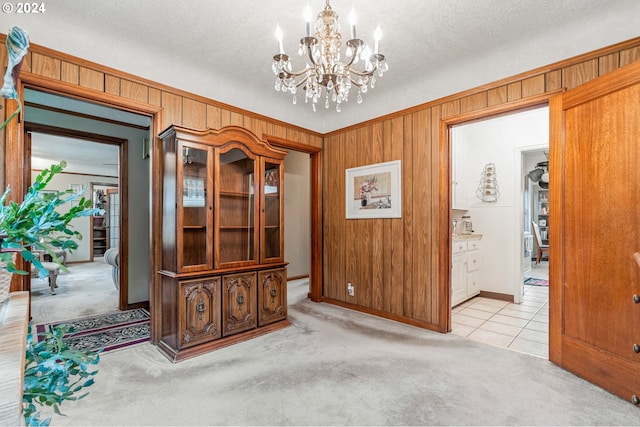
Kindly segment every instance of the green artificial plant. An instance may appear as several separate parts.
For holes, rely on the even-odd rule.
[[[34,343],[30,326],[26,349],[26,360],[23,393],[23,413],[27,426],[48,426],[51,419],[41,419],[37,405],[41,407],[52,407],[56,414],[63,415],[58,407],[65,401],[72,401],[84,398],[89,393],[85,392],[80,393],[83,389],[92,385],[98,370],[89,371],[91,365],[96,365],[100,361],[98,352],[87,350],[81,351],[70,348],[64,340],[65,335],[73,331],[71,327],[64,325],[58,325],[52,331],[44,332],[40,340]]]
[[[11,273],[22,274],[29,274],[25,271],[17,269],[13,259],[13,253],[19,252],[25,260],[31,262],[39,271],[41,277],[46,277],[48,272],[43,266],[34,249],[43,250],[66,271],[55,253],[55,249],[74,250],[78,247],[77,241],[82,238],[80,233],[72,229],[70,222],[75,218],[100,214],[102,210],[93,208],[91,200],[81,197],[72,190],[43,192],[46,186],[56,174],[62,172],[67,163],[63,161],[58,164],[45,169],[36,177],[35,181],[29,188],[22,202],[18,203],[8,200],[10,189],[8,188],[0,199],[0,237],[2,238],[0,260],[4,261],[1,267]],[[61,206],[68,203],[70,207],[66,212],[62,213],[58,210]]]

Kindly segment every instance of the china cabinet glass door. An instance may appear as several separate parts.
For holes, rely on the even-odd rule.
[[[282,169],[279,161],[275,161],[265,160],[263,168],[263,194],[264,198],[263,203],[264,207],[262,221],[263,232],[262,234],[263,262],[276,261],[281,261],[283,257],[282,250],[283,237],[282,186]]]
[[[227,151],[220,151],[219,158],[218,200],[217,212],[218,238],[216,260],[219,268],[235,265],[247,265],[257,262],[257,245],[256,222],[257,215],[256,192],[256,162],[252,155],[238,148],[233,148]]]
[[[178,184],[178,208],[177,212],[178,218],[177,222],[181,228],[178,232],[179,246],[183,249],[177,251],[180,271],[190,271],[205,268],[212,268],[211,231],[212,216],[208,190],[211,186],[210,156],[208,147],[195,144],[182,143],[178,146],[181,160],[178,167],[182,169],[182,173],[177,175],[183,178]]]

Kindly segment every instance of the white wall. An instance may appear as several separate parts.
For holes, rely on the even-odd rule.
[[[468,208],[467,214],[472,218],[474,231],[483,235],[482,241],[481,290],[514,296],[521,280],[522,219],[522,191],[525,171],[522,170],[522,152],[548,145],[549,132],[548,108],[545,107],[452,128],[452,144],[456,145],[461,144],[460,154],[456,160],[456,169],[458,188],[466,199]],[[480,182],[483,169],[487,163],[494,163],[500,192],[500,196],[497,202],[483,202],[475,196]]]
[[[105,183],[118,183],[117,178],[93,176],[76,174],[68,174],[63,172],[54,176],[50,183],[46,187],[47,190],[67,191],[72,184],[82,185],[85,190],[83,197],[90,199],[89,190],[89,183],[98,181]],[[72,252],[68,251],[67,262],[85,262],[91,260],[91,244],[90,217],[81,217],[71,221],[70,225],[74,231],[80,232],[83,239],[78,241],[78,249]],[[40,170],[33,170],[37,168],[39,169],[50,166],[49,164],[40,163],[36,164],[32,164],[32,169],[31,178],[33,183],[36,177],[40,172]],[[64,213],[70,208],[69,204],[65,204],[60,207],[59,212]]]
[[[310,260],[311,256],[310,237],[310,155],[305,153],[290,151],[285,158],[284,167],[285,174],[284,203],[285,225],[285,261],[289,262],[287,269],[288,277],[310,275]]]

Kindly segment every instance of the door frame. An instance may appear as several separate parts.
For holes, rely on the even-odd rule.
[[[439,180],[440,184],[439,199],[439,215],[440,219],[439,234],[440,245],[439,250],[441,257],[439,265],[439,274],[441,278],[438,291],[441,304],[439,312],[439,322],[443,330],[448,332],[452,331],[451,282],[452,233],[451,226],[451,212],[452,208],[451,197],[451,167],[452,157],[450,129],[455,126],[480,121],[530,109],[546,106],[552,96],[562,92],[562,89],[503,104],[490,108],[461,114],[441,119],[440,126],[439,150],[441,154],[441,160],[439,164]]]
[[[322,148],[302,144],[282,138],[264,134],[262,138],[275,147],[310,154],[310,197],[311,209],[310,238],[311,242],[310,283],[310,290],[308,294],[309,299],[314,302],[322,302],[323,298],[322,273],[323,235],[322,198],[323,191],[322,182]]]
[[[25,88],[72,98],[138,114],[148,116],[151,121],[149,132],[153,141],[153,149],[150,155],[151,174],[150,181],[156,176],[155,169],[159,167],[154,161],[156,138],[163,119],[163,111],[161,107],[142,103],[124,98],[80,87],[63,82],[49,79],[29,72],[24,71],[20,74],[17,86],[20,99],[24,100],[24,92]],[[5,184],[11,186],[13,194],[24,194],[30,181],[30,151],[27,146],[24,117],[22,112],[18,119],[7,124],[5,135]],[[158,323],[160,316],[153,316],[154,311],[159,309],[157,297],[152,293],[156,286],[157,278],[155,274],[151,274],[151,291],[150,304],[152,340],[154,332],[159,335],[160,327]],[[151,240],[151,271],[158,271],[161,253],[161,243],[156,239]],[[28,291],[30,287],[30,277],[14,275],[11,286],[11,291]],[[151,215],[150,221],[152,230],[158,230],[160,226],[156,215]],[[128,300],[123,300],[123,295],[129,293],[120,291],[120,309],[129,308]],[[161,201],[154,197],[152,191],[151,196],[152,209],[160,205]],[[125,161],[120,165],[121,173],[127,168],[126,158],[121,152],[119,157]],[[20,258],[17,263],[19,268],[26,268],[26,263]],[[120,268],[121,278],[127,273],[125,268]],[[125,193],[121,191],[121,197],[126,197]],[[119,244],[123,247],[124,238]],[[126,146],[121,144],[120,151]],[[12,105],[4,105],[9,109]],[[14,102],[10,100],[6,104]]]
[[[548,151],[549,149],[549,145],[536,144],[527,146],[519,147],[515,150],[515,156],[514,163],[517,164],[516,170],[519,171],[517,178],[519,180],[515,187],[518,194],[516,198],[520,202],[516,209],[518,217],[522,219],[524,216],[524,210],[522,202],[524,198],[524,188],[523,184],[527,184],[527,176],[523,175],[524,169],[524,162],[526,154],[543,150]],[[522,302],[522,298],[524,294],[524,276],[523,279],[518,282],[514,295],[514,303],[519,304]],[[523,251],[525,243],[524,240],[524,233],[525,225],[521,223],[517,224],[518,229],[515,234],[519,236],[519,247],[521,252]],[[524,272],[524,267],[522,264],[522,253],[519,258],[520,268],[517,274],[519,275]],[[533,218],[529,218],[530,222]]]
[[[27,185],[31,185],[31,137],[26,134],[36,133],[60,136],[83,140],[94,143],[102,143],[117,146],[120,168],[118,176],[118,184],[103,184],[117,186],[125,193],[127,192],[128,175],[126,167],[127,163],[126,158],[126,154],[128,150],[128,141],[125,139],[112,137],[84,132],[63,128],[35,123],[24,122],[25,142],[25,150],[29,153],[28,166],[28,178]],[[118,303],[120,311],[128,309],[128,267],[127,262],[123,262],[119,269],[119,278]],[[122,254],[121,259],[127,260],[128,244],[127,236],[123,236],[120,240],[119,254]],[[128,221],[126,216],[121,216],[120,227],[128,227]],[[28,274],[25,278],[28,284],[26,289],[31,289],[30,277]],[[90,182],[89,194],[92,194],[93,185],[100,183]],[[92,227],[89,227],[90,231],[89,239],[92,240],[93,235]],[[90,261],[93,261],[93,248],[91,248],[90,257]]]
[[[93,200],[94,192],[94,187],[108,187],[115,188],[117,192],[122,186],[127,184],[129,180],[123,180],[121,181],[119,172],[118,179],[118,184],[89,181],[89,194]],[[120,229],[119,234],[122,229],[128,229],[128,216],[123,216],[119,215],[118,220]],[[106,235],[108,249],[110,245],[111,234],[109,225]],[[118,252],[123,254],[123,248],[120,247],[120,236],[118,236]],[[94,262],[93,247],[90,253],[91,262]],[[110,218],[107,218],[107,223],[110,224]],[[93,226],[89,229],[93,234]],[[105,193],[105,197],[107,196],[109,189]],[[93,246],[93,236],[92,234],[91,239]],[[120,283],[122,283],[122,277],[120,277]],[[122,258],[126,260],[129,258]]]

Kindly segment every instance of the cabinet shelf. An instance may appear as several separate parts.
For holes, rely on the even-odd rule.
[[[227,191],[222,191],[221,189],[220,194],[220,196],[227,197],[231,197],[248,198],[253,196],[254,195],[248,192]]]
[[[104,216],[93,216],[91,222],[92,226],[91,231],[91,251],[94,256],[102,256],[108,247],[108,227],[106,227],[105,218]]]
[[[534,203],[533,209],[534,215],[533,221],[537,224],[540,231],[540,237],[542,241],[541,244],[549,244],[548,235],[549,237],[549,206],[548,189],[539,188],[535,190],[533,203]]]

